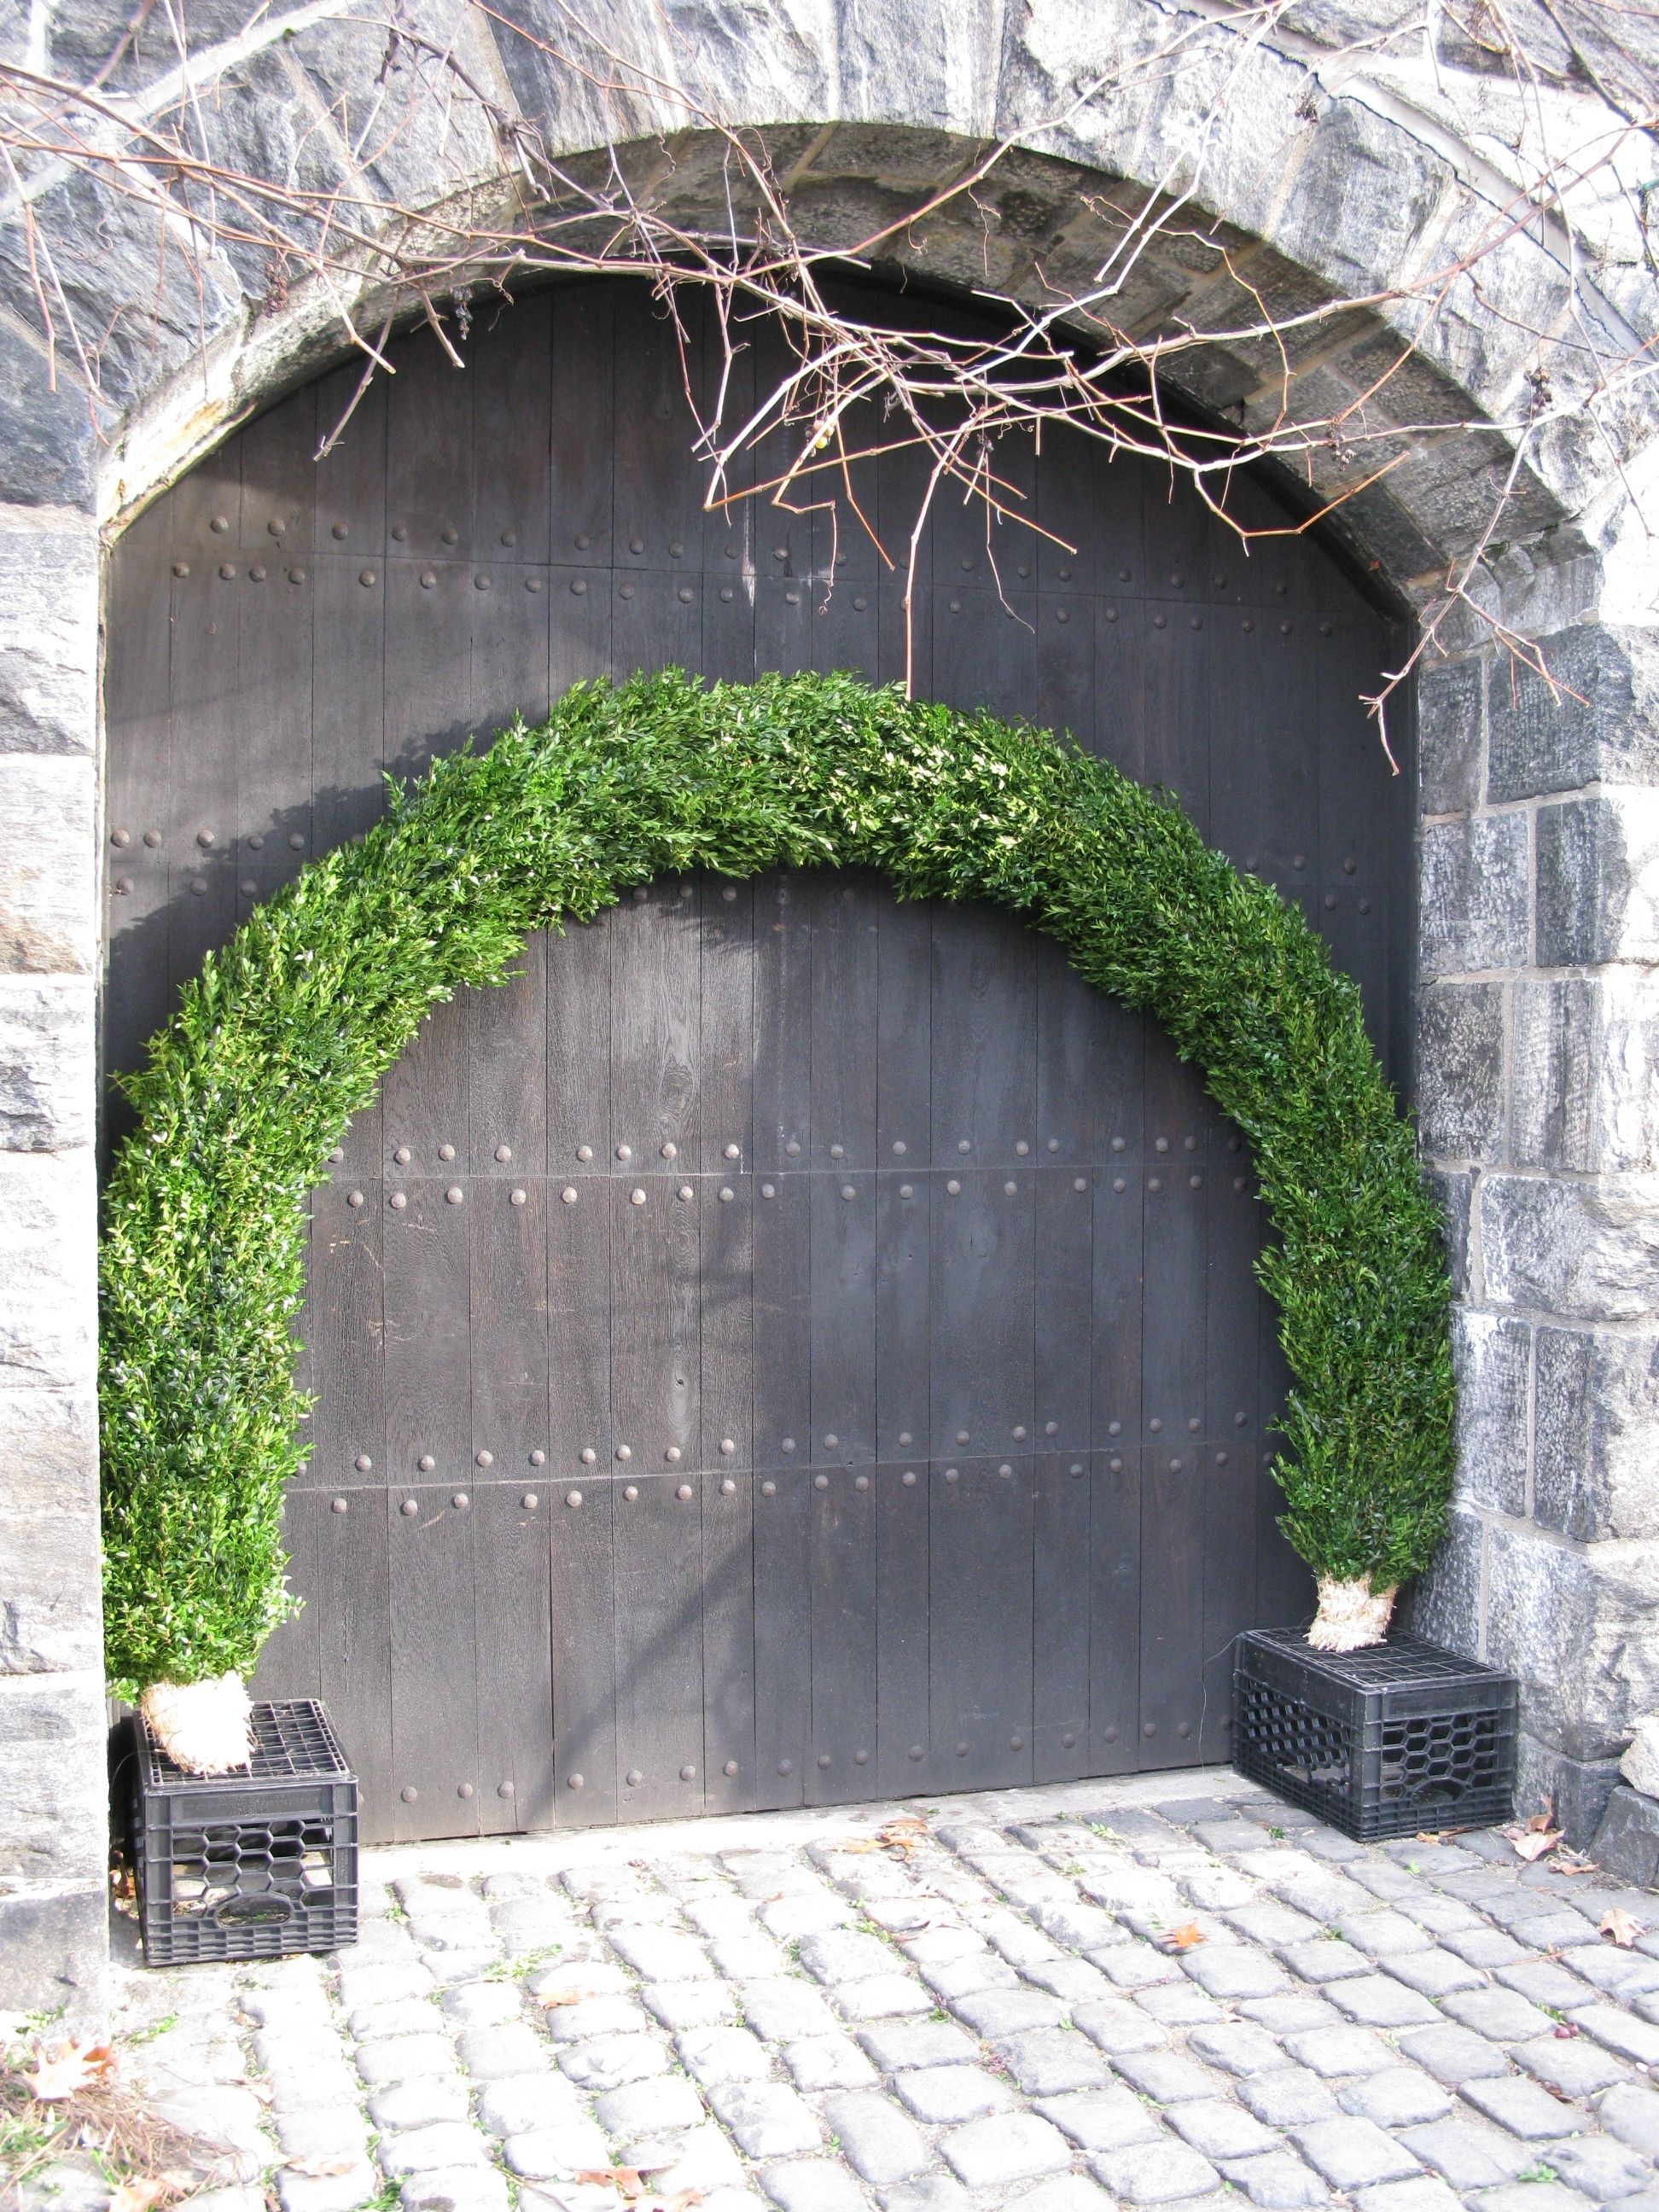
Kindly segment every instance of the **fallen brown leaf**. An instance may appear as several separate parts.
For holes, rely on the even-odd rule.
[[[1161,1948],[1169,1952],[1184,1952],[1202,1944],[1207,1941],[1206,1936],[1195,1923],[1187,1923],[1168,1932],[1161,1940]]]
[[[311,2178],[337,2177],[352,2172],[359,2162],[350,2155],[311,2155],[289,2158],[287,2166],[296,2173]]]
[[[1528,1816],[1525,1825],[1528,1830],[1535,1832],[1547,1832],[1552,1828],[1554,1818],[1553,1800],[1546,1799],[1540,1811]]]
[[[623,2166],[613,2168],[579,2170],[574,2177],[578,2184],[603,2185],[609,2183],[624,2200],[635,2203],[644,2196],[647,2187],[647,2176],[651,2172],[665,2169],[659,2166]]]
[[[1559,1829],[1538,1828],[1529,1822],[1526,1830],[1505,1830],[1516,1855],[1527,1863],[1531,1863],[1547,1855],[1561,1841],[1564,1831]]]
[[[1572,2039],[1578,2037],[1581,2031],[1575,2022],[1562,2021],[1556,2025],[1553,2033],[1556,2039]]]
[[[553,2009],[587,2001],[599,1995],[598,1991],[584,1988],[579,1989],[550,1990],[538,1996],[535,2001],[543,2009]]]
[[[110,2199],[109,2212],[152,2212],[150,2209],[180,2193],[174,2183],[167,2177],[132,2175],[121,2181],[113,2191]]]
[[[1644,1923],[1639,1922],[1626,1909],[1615,1906],[1609,1909],[1600,1923],[1598,1932],[1610,1937],[1619,1948],[1631,1948],[1638,1937],[1645,1932]]]
[[[659,2200],[660,2212],[691,2212],[690,2209],[703,2203],[703,2192],[698,2188],[688,2187]]]
[[[77,2094],[107,2078],[114,2062],[113,2051],[108,2044],[83,2045],[73,2038],[61,2045],[51,2057],[38,2055],[35,2072],[25,2077],[33,2097],[40,2101],[58,2101]]]

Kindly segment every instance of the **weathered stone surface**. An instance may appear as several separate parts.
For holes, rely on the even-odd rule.
[[[1540,1328],[1537,1333],[1537,1381],[1534,1422],[1534,1513],[1540,1524],[1580,1541],[1659,1536],[1659,1337],[1621,1332]]]
[[[0,1674],[27,1674],[50,1670],[101,1670],[102,1640],[99,1583],[99,1533],[95,1488],[95,1409],[89,1391],[0,1390],[0,1453],[9,1469],[8,1525],[18,1540],[0,1598]]]
[[[1517,666],[1491,686],[1487,799],[1497,802],[1571,790],[1595,782],[1649,783],[1659,781],[1659,660],[1650,633],[1588,623],[1537,641],[1554,689],[1529,670]]]
[[[1514,988],[1510,1157],[1515,1164],[1576,1171],[1638,1172],[1651,1169],[1659,1157],[1659,981],[1646,969],[1617,966],[1588,977],[1518,981]]]
[[[0,1793],[0,1879],[19,1891],[39,1883],[68,1893],[105,1885],[107,1857],[106,1822],[101,1815],[106,1791],[106,1728],[101,1680],[95,1674],[0,1674],[0,1746],[3,1746],[7,1785]],[[80,1925],[78,1905],[67,1917],[57,1916],[58,1935],[41,1933],[48,1943],[63,1941],[70,1924]],[[98,1806],[100,1817],[93,1821],[85,1817],[88,1804]]]
[[[1425,815],[1467,812],[1480,801],[1483,772],[1486,665],[1480,659],[1431,664],[1422,672],[1418,684],[1418,735],[1419,806]]]
[[[1519,816],[1504,816],[1472,822],[1432,824],[1423,832],[1420,867],[1420,962],[1425,978],[1521,967],[1529,954],[1530,854],[1528,823]]]
[[[1625,788],[1543,807],[1537,817],[1536,959],[1545,967],[1582,966],[1623,960],[1652,962],[1659,946],[1659,792]]]
[[[1659,1542],[1649,1540],[1602,1543],[1580,1551],[1521,1528],[1499,1527],[1492,1530],[1486,1653],[1492,1664],[1514,1669],[1527,1685],[1525,1720],[1528,1733],[1576,1760],[1615,1758],[1627,1740],[1636,1717],[1659,1706]]]
[[[1659,1886],[1659,1801],[1626,1784],[1613,1789],[1591,1849],[1606,1870],[1644,1887]]]
[[[1457,1425],[1457,1493],[1461,1500],[1522,1517],[1527,1510],[1528,1419],[1532,1391],[1532,1329],[1530,1324],[1462,1306],[1454,1311],[1454,1357],[1458,1381]]]
[[[80,1887],[40,1887],[0,1897],[0,2008],[17,2014],[37,2009],[61,2011],[66,2028],[82,2033],[100,2027],[105,2017],[108,1911],[106,1883],[100,1879]]]
[[[88,976],[97,957],[94,766],[90,758],[0,752],[0,819],[27,826],[27,836],[10,837],[0,849],[0,972]]]
[[[91,1145],[93,1139],[95,1095],[94,1006],[90,978],[65,978],[0,975],[0,1148],[21,1152],[68,1151]]]
[[[1536,1176],[1489,1174],[1480,1185],[1480,1223],[1487,1293],[1494,1305],[1541,1309],[1570,1320],[1641,1321],[1659,1313],[1659,1179],[1650,1176],[1571,1182]]]
[[[1498,981],[1430,983],[1419,1001],[1418,1035],[1418,1107],[1424,1151],[1438,1161],[1490,1160],[1500,1157],[1507,1108],[1504,1054],[1505,987]]]
[[[0,1389],[82,1389],[93,1379],[95,1328],[95,1188],[91,1153],[20,1153],[0,1151],[0,1272],[9,1292],[0,1316]]]

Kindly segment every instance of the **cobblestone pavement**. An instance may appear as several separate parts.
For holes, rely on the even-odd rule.
[[[1659,2212],[1659,1931],[1622,1950],[1596,1931],[1613,1902],[1659,1930],[1659,1899],[1522,1864],[1499,1835],[1358,1847],[1224,1773],[945,1800],[908,1852],[869,1848],[887,1808],[854,1808],[577,1836],[381,1850],[366,1854],[362,1941],[335,1960],[121,1974],[121,2028],[149,2034],[128,2063],[169,2115],[228,2146],[234,2179],[195,2201],[203,2212],[339,2212],[401,2203],[416,2212],[617,2212],[614,2186],[575,2179],[580,2170],[640,2165],[660,2194],[699,2191],[703,2211],[884,2212],[1239,2205],[1279,2212],[1341,2203],[1378,2212],[1570,2212],[1617,2201],[1626,2212]],[[1170,1935],[1195,1927],[1205,1940],[1170,1950]]]

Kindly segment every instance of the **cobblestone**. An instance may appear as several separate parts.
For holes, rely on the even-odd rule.
[[[1170,2206],[1171,2212],[1318,2212],[1335,2190],[1370,2212],[1658,2212],[1659,1948],[1619,1952],[1595,1932],[1610,1893],[1522,1872],[1502,1838],[1358,1847],[1226,1778],[1207,1783],[1212,1796],[1127,1803],[1124,1784],[1077,1785],[948,1808],[902,1857],[841,1847],[868,1838],[880,1817],[848,1810],[753,1818],[738,1850],[724,1822],[708,1850],[647,1830],[367,1852],[363,1942],[336,1961],[295,1960],[164,1976],[126,1972],[123,2007],[131,2026],[162,2029],[133,2053],[132,2074],[198,2135],[232,2139],[231,2158],[191,2212],[352,2212],[393,2188],[408,2212],[507,2212],[509,2173],[521,2212],[589,2212],[576,2170],[645,2163],[654,2191],[700,2190],[705,2212],[1071,2212]],[[1169,1928],[1193,1921],[1205,1941],[1177,1954],[1163,1949]],[[70,2212],[102,2212],[98,2186],[57,2200]],[[349,2172],[307,2174],[289,2161],[338,2160]]]

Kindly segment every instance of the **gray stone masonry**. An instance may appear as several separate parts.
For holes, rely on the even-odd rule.
[[[1006,139],[1014,151],[966,204],[889,242],[918,274],[1042,304],[1120,255],[1124,214],[1175,181],[1192,216],[1139,235],[1110,313],[1126,330],[1218,330],[1237,316],[1238,283],[1279,307],[1399,296],[1398,325],[1369,310],[1310,327],[1307,351],[1213,343],[1177,357],[1175,387],[1230,422],[1364,421],[1363,439],[1311,434],[1304,466],[1320,500],[1358,489],[1334,526],[1358,562],[1412,603],[1478,555],[1469,596],[1520,637],[1543,637],[1562,693],[1512,674],[1480,620],[1444,629],[1421,695],[1422,1128],[1450,1223],[1465,1403],[1459,1512],[1417,1619],[1430,1635],[1517,1667],[1526,1686],[1526,1778],[1586,1838],[1601,1813],[1629,1722],[1659,1702],[1659,1515],[1651,1477],[1659,1341],[1659,750],[1654,711],[1655,540],[1626,488],[1650,472],[1653,386],[1631,384],[1613,432],[1581,405],[1583,305],[1567,307],[1554,242],[1510,220],[1516,145],[1542,131],[1554,157],[1648,96],[1652,34],[1626,9],[1614,40],[1582,6],[1566,9],[1590,59],[1564,45],[1525,103],[1449,9],[1426,35],[1395,40],[1387,9],[1307,0],[1265,35],[1201,12],[1167,25],[1150,0],[823,0],[822,6],[669,10],[617,0],[605,29],[660,90],[605,94],[592,71],[556,66],[568,25],[556,0],[487,12],[457,0],[417,0],[422,48],[454,52],[490,111],[443,94],[374,142],[373,176],[354,170],[358,118],[383,111],[386,42],[343,1],[191,17],[196,117],[216,160],[256,179],[314,161],[317,188],[424,205],[518,204],[517,146],[533,137],[556,160],[620,144],[635,189],[694,228],[727,222],[721,140],[687,126],[711,112],[739,131],[779,125],[781,173],[812,245],[848,246]],[[99,565],[102,542],[234,425],[345,352],[337,292],[300,280],[278,300],[263,252],[158,257],[152,224],[100,183],[64,174],[0,220],[0,1409],[9,1491],[0,1530],[0,1765],[18,1781],[0,1806],[0,2000],[95,2017],[103,2000],[101,1647],[96,1545],[94,992],[99,942]],[[1653,335],[1651,259],[1622,202],[1599,193],[1588,185],[1593,326]],[[81,77],[111,58],[112,17],[95,0],[38,0],[0,33],[8,56]],[[102,352],[93,395],[59,327],[53,386],[33,274],[45,265]],[[179,59],[157,15],[123,48],[110,92],[136,112]],[[1503,241],[1426,320],[1401,280],[1458,260],[1496,231]],[[1382,2183],[1364,2212],[1431,2212],[1418,2183]],[[1510,476],[1511,428],[1542,399],[1531,370],[1548,377],[1551,405]],[[1194,172],[1194,115],[1224,81],[1226,102]],[[1137,66],[1148,38],[1178,38],[1181,68]],[[498,2175],[467,2183],[467,2206],[506,2204]],[[358,328],[378,328],[383,298],[345,300]],[[1131,60],[1122,81],[1097,92],[1103,57]],[[442,2202],[442,2178],[410,2182],[411,2202]],[[1122,2194],[1146,2187],[1132,2150]]]
[[[1659,2192],[1659,1899],[1523,1864],[1498,1833],[1362,1849],[1238,1781],[1194,1773],[1130,1784],[1069,1784],[921,1807],[928,1825],[908,1852],[878,1847],[885,1808],[774,1815],[586,1836],[377,1850],[365,1855],[362,1942],[332,1959],[145,1972],[121,1923],[117,2014],[126,2071],[161,2112],[198,2136],[209,2212],[350,2212],[396,2197],[410,2211],[551,2212],[614,2212],[615,2191],[578,2176],[638,2164],[661,2192],[699,2189],[705,2212],[994,2212],[1175,2204],[1218,2212],[1229,2196],[1267,2211],[1490,2212],[1492,2191],[1518,2182],[1562,2212]],[[1380,1981],[1441,1950],[1448,1919],[1467,1937],[1537,1907],[1569,1924],[1559,1942],[1525,1948],[1402,2032],[1355,2028],[1328,2008],[1288,1896],[1336,1916],[1356,1949],[1376,1953]],[[994,1956],[1056,2023],[999,2036],[980,1995],[931,2002],[926,1960]],[[1042,1931],[1068,1899],[1157,1892],[1166,1911],[1105,1910],[1089,1956]],[[26,2193],[19,2212],[105,2212],[108,2185],[68,2165]],[[728,1974],[718,1954],[787,1920],[821,1933],[787,1940],[763,1978]],[[1216,2005],[1200,1973],[1218,1959],[1261,1969],[1277,1993]],[[1128,1959],[1154,1969],[1115,2001],[1052,1995]],[[1610,1903],[1632,1910],[1644,1932],[1626,1950],[1595,1932]],[[872,1983],[907,1985],[915,2003],[866,2019]],[[1167,1951],[1169,1931],[1197,1917],[1211,1931],[1198,1947]],[[714,2024],[675,2029],[690,1990]],[[855,2070],[799,2057],[838,2050]],[[1127,2035],[1107,2006],[1150,2031]]]
[[[1421,690],[1422,973],[1419,1080],[1423,1147],[1449,1203],[1458,1308],[1459,1476],[1451,1540],[1411,1605],[1416,1626],[1437,1640],[1513,1670],[1522,1680],[1522,1796],[1528,1807],[1547,1796],[1581,1845],[1595,1832],[1634,1721],[1659,1706],[1659,642],[1654,631],[1576,626],[1540,641],[1560,696],[1488,647],[1431,671]]]

